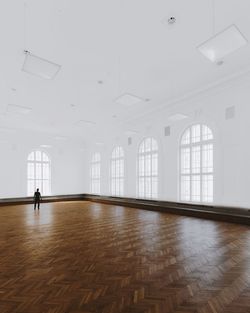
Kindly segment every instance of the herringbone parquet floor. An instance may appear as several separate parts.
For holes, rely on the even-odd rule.
[[[166,313],[170,312],[181,313],[250,313],[250,227],[217,222],[128,208],[83,202],[64,202],[66,203],[43,204],[39,213],[34,211],[31,205],[0,207],[0,313],[7,313]]]

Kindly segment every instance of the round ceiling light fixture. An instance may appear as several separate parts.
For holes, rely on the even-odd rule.
[[[168,20],[168,24],[171,25],[175,23],[176,22],[176,18],[173,16],[171,16]]]

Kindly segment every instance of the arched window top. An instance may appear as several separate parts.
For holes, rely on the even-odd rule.
[[[180,201],[202,202],[209,203],[213,202],[214,169],[213,160],[214,151],[213,134],[211,129],[207,125],[201,124],[196,124],[187,128],[184,132],[180,140]]]
[[[118,146],[114,148],[112,152],[111,158],[113,159],[122,158],[124,157],[124,149],[120,146]]]
[[[156,140],[157,139],[155,139],[151,137],[147,137],[149,138],[145,138],[141,143],[139,147],[139,153],[142,154],[140,153],[145,153],[154,151],[158,151],[158,144]]]
[[[198,143],[202,141],[208,141],[213,139],[213,135],[212,131],[207,125],[201,124],[196,124],[187,128],[184,132],[181,138],[181,145],[187,145],[194,144]]]
[[[96,152],[98,153],[94,153],[92,157],[92,163],[100,162],[101,161],[101,157],[100,153]]]
[[[49,156],[44,152],[39,150],[35,150],[37,151],[32,151],[28,156],[28,161],[41,162],[50,162]]]

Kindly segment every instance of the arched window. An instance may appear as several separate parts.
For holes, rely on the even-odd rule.
[[[214,180],[213,169],[213,134],[210,128],[205,125],[198,124],[192,126],[185,130],[185,131],[181,138],[180,147],[180,201],[201,202],[213,202],[213,184]]]
[[[91,193],[96,194],[100,194],[100,188],[101,170],[101,157],[100,153],[95,153],[92,158],[91,163],[90,175],[91,181]]]
[[[138,197],[145,198],[149,198],[149,199],[158,197],[158,146],[157,141],[153,138],[147,138],[142,141],[139,147],[138,155],[137,180],[138,178],[137,185],[137,193]]]
[[[114,148],[111,158],[111,171],[110,175],[111,181],[111,194],[114,196],[123,196],[124,194],[124,151],[122,147],[118,146],[119,147]]]
[[[27,166],[27,190],[28,196],[32,196],[37,188],[39,188],[42,195],[50,195],[51,193],[51,167],[50,160],[47,154],[41,151],[37,150],[30,153],[28,157]]]

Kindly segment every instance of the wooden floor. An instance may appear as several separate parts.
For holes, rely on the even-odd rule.
[[[94,312],[113,313],[164,313],[170,312],[181,313],[245,313],[250,312],[250,227],[230,224],[128,208],[83,202],[43,204],[39,212],[35,212],[30,205],[0,207],[0,313],[90,313]]]

